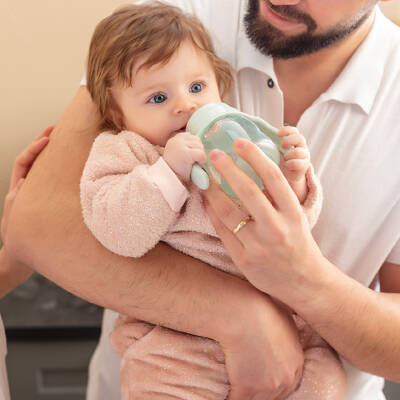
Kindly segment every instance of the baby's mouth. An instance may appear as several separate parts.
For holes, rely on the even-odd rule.
[[[174,130],[174,134],[180,133],[182,132],[186,132],[186,125],[184,126],[179,129],[175,131]]]

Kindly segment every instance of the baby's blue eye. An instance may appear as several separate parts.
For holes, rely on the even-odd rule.
[[[192,85],[190,89],[190,92],[194,93],[198,93],[202,91],[203,87],[203,84],[201,83],[196,83]]]
[[[149,102],[151,103],[155,103],[160,104],[158,103],[162,103],[168,98],[165,95],[161,94],[157,94],[150,98]]]

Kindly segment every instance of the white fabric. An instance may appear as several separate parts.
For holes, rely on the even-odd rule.
[[[373,283],[380,267],[386,260],[396,264],[400,264],[400,138],[400,30],[392,24],[377,10],[374,26],[367,38],[356,52],[334,84],[305,111],[298,124],[299,130],[307,139],[316,173],[323,185],[325,201],[320,218],[313,231],[314,236],[325,256],[345,273],[367,286]],[[231,103],[245,112],[260,116],[277,127],[283,124],[283,98],[274,72],[272,60],[257,52],[246,37],[242,23],[247,0],[167,0],[197,15],[211,32],[218,53],[236,69],[236,83]],[[383,379],[364,373],[345,363],[348,379],[348,400],[380,400],[385,398],[382,393]],[[105,390],[99,383],[94,371],[103,367],[98,363],[96,367],[92,364],[90,384],[100,393]],[[102,340],[97,353],[109,353],[109,341]],[[118,362],[113,363],[107,358],[107,368],[118,370]],[[105,321],[111,320],[115,314],[106,310]],[[97,400],[103,398],[94,392],[87,400]],[[276,84],[271,89],[267,84],[269,78]],[[119,389],[116,379],[113,383],[116,394]]]
[[[109,336],[113,329],[114,322],[119,314],[110,310],[105,310],[103,317],[101,336],[97,347],[92,357],[89,367],[89,380],[87,388],[86,399],[89,400],[117,400],[121,399],[120,384],[119,385],[120,369],[120,356],[113,351],[110,345]]]
[[[188,191],[174,172],[162,157],[160,157],[157,162],[152,165],[148,170],[148,174],[152,179],[154,183],[160,190],[171,209],[176,212],[179,212],[186,200],[189,194]]]
[[[3,322],[0,314],[0,400],[9,400],[10,398],[8,380],[7,372],[6,367],[6,362],[7,348],[5,332]]]

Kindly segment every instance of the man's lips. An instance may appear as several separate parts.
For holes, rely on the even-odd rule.
[[[290,22],[294,22],[294,21],[287,18],[288,17],[283,17],[283,16],[279,14],[274,10],[270,7],[269,6],[270,12],[274,17],[279,19],[283,21]]]
[[[279,14],[271,8],[269,2],[266,0],[262,0],[261,3],[260,10],[263,17],[272,25],[281,30],[290,30],[297,29],[301,26],[304,27],[304,23],[285,17]]]

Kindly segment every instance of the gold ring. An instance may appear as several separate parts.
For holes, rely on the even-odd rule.
[[[252,220],[252,217],[250,216],[248,216],[239,222],[239,224],[232,230],[233,234],[237,234],[248,222]]]

